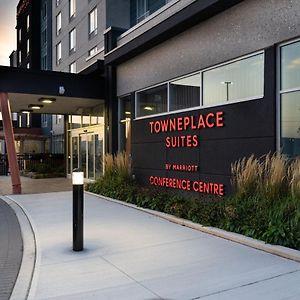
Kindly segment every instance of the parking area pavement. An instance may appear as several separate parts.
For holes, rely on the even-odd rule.
[[[22,260],[22,254],[23,244],[22,240],[21,231],[18,220],[12,208],[1,199],[0,200],[0,299],[3,300],[9,299],[19,272]]]
[[[300,263],[289,260],[179,225],[167,221],[153,215],[87,194],[85,196],[84,252],[72,252],[72,192],[60,192],[35,195],[15,195],[9,197],[22,206],[30,220],[36,237],[37,258],[29,299],[181,299],[290,299],[300,299]]]

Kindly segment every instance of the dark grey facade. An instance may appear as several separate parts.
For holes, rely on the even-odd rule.
[[[116,85],[116,95],[111,95],[122,107],[122,100],[130,97],[132,102],[131,119],[131,138],[134,173],[137,179],[149,185],[151,177],[188,179],[192,181],[218,183],[224,185],[226,194],[230,193],[231,187],[230,183],[231,163],[239,159],[253,154],[260,156],[269,152],[282,151],[290,156],[299,155],[297,129],[300,125],[300,116],[296,113],[292,114],[292,107],[297,104],[298,90],[300,86],[297,50],[300,33],[299,25],[300,5],[297,1],[259,1],[255,0],[233,1],[185,1],[171,1],[140,23],[116,36],[112,30],[107,38],[109,47],[105,59],[105,64],[115,71]],[[263,55],[263,67],[262,92],[247,98],[233,94],[239,89],[237,81],[224,78],[218,81],[218,71],[244,64],[251,57],[259,54]],[[213,114],[222,111],[225,125],[221,128],[160,132],[156,134],[151,133],[151,123],[194,116]],[[199,101],[197,105],[184,106],[184,101],[189,102],[193,94],[184,97],[183,88],[175,95],[170,92],[177,80],[184,82],[186,75],[188,79],[194,74],[199,74]],[[199,141],[196,147],[181,146],[167,147],[166,137],[180,138],[184,135],[196,135]],[[167,165],[197,165],[197,172],[180,171],[165,169]],[[213,92],[206,94],[214,89],[218,91],[222,89],[224,100],[215,101]],[[245,87],[240,89],[246,92],[252,82],[245,80]],[[122,128],[123,119],[119,118],[118,122],[110,121]],[[284,80],[292,83],[283,89]],[[194,197],[202,197],[201,193],[193,192]],[[149,111],[141,115],[141,108]],[[172,109],[176,98],[177,109]],[[165,92],[158,91],[165,85]],[[180,98],[182,102],[184,108],[180,108]],[[233,67],[229,73],[234,74]]]

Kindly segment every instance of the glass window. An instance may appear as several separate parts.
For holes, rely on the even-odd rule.
[[[27,27],[27,31],[29,31],[30,23],[30,17],[31,16],[27,15],[27,20],[26,21]]]
[[[61,11],[56,17],[56,34],[59,35],[61,31]]]
[[[47,55],[44,55],[42,58],[42,70],[47,70]]]
[[[30,42],[28,38],[27,41],[26,50],[27,56],[29,54],[30,50]]]
[[[56,6],[59,6],[60,2],[60,0],[56,0]]]
[[[21,63],[22,59],[22,54],[21,50],[19,50],[18,55],[19,65]]]
[[[71,120],[72,124],[71,125],[72,129],[79,128],[81,127],[81,116],[79,115],[72,115]]]
[[[90,126],[90,116],[82,116],[82,127],[86,127]]]
[[[97,33],[97,7],[93,9],[89,14],[89,34],[94,33],[92,32]]]
[[[219,104],[230,101],[233,101],[246,98],[258,97],[262,97],[264,85],[264,54],[261,54],[250,57],[203,72],[203,105],[208,105]]]
[[[74,63],[70,64],[69,68],[69,72],[72,73],[76,73],[76,62],[72,62]]]
[[[47,3],[45,2],[43,6],[42,13],[43,19],[46,19],[47,15]]]
[[[281,95],[281,146],[283,153],[284,153],[291,157],[295,156],[300,155],[300,92],[285,93]]]
[[[42,46],[45,46],[47,38],[47,34],[46,30],[43,30],[42,33]]]
[[[75,51],[76,47],[76,29],[74,28],[69,34],[69,50],[71,51]]]
[[[126,151],[129,155],[131,152],[131,121],[131,96],[129,95],[119,99],[119,151]]]
[[[75,17],[76,9],[76,0],[69,0],[69,18]]]
[[[57,43],[56,50],[57,65],[58,64],[60,64],[62,56],[61,45],[61,41],[58,45]]]
[[[300,42],[297,42],[281,47],[281,53],[280,51],[281,61],[281,90],[285,90],[289,89],[300,88]]]
[[[30,69],[30,63],[27,63],[27,67],[26,65],[27,69]]]
[[[21,27],[18,31],[18,41],[20,42],[22,37],[21,32],[22,32]]]
[[[97,47],[98,46],[95,47],[90,50],[89,49],[88,56],[90,57],[96,54],[98,50]]]
[[[200,73],[194,75],[177,80],[170,83],[170,111],[183,109],[191,107],[200,106]]]
[[[146,90],[139,92],[137,92],[137,117],[145,116],[150,115],[167,112],[167,84],[166,84],[159,86]]]

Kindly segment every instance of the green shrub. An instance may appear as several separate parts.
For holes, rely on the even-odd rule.
[[[130,172],[124,167],[125,163],[121,159],[117,165],[113,156],[109,156],[110,165],[103,178],[86,187],[89,191],[138,205],[142,207],[169,213],[181,218],[185,218],[197,223],[208,226],[213,226],[263,240],[269,243],[282,245],[300,250],[300,159],[289,163],[283,155],[269,154],[258,159],[253,156],[235,162],[232,166],[232,181],[236,192],[231,197],[224,199],[212,197],[204,197],[200,199],[189,199],[179,195],[149,187],[142,186],[130,179]]]

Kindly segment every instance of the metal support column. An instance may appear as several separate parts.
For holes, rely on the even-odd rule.
[[[8,93],[0,93],[0,103],[2,115],[3,128],[4,130],[8,159],[10,170],[12,185],[12,190],[14,194],[21,194],[21,185],[19,169],[17,160],[17,156],[15,146],[14,136],[10,109],[8,97]]]

